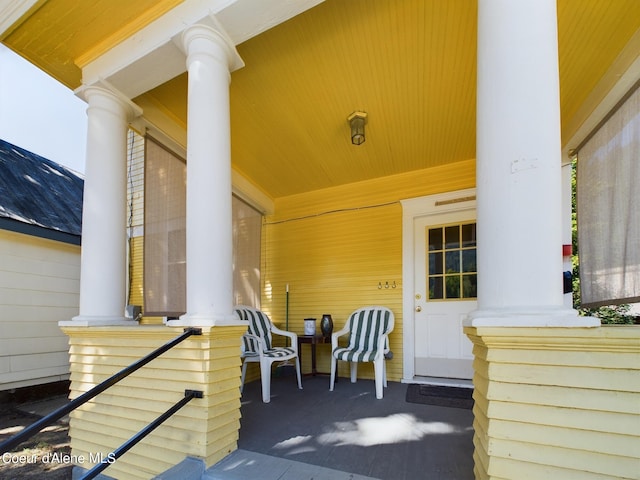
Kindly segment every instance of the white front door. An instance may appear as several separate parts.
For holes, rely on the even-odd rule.
[[[473,378],[473,366],[472,343],[463,332],[463,321],[469,312],[477,308],[477,290],[475,209],[430,214],[414,218],[414,299],[413,312],[406,312],[414,315],[414,375],[424,376],[469,379]]]

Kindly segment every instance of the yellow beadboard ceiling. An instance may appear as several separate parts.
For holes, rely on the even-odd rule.
[[[476,40],[477,0],[327,0],[317,6],[237,46],[246,66],[233,73],[231,83],[232,165],[273,198],[475,158]],[[42,0],[0,38],[8,46],[71,88],[81,85],[81,67],[181,2],[177,0]],[[611,65],[625,61],[620,54],[628,43],[640,36],[640,0],[558,0],[560,83],[563,143],[567,142],[595,106],[593,90],[610,74]],[[153,104],[153,115],[163,115],[182,128],[186,125],[186,73],[135,99],[143,105]],[[355,110],[367,111],[366,142],[359,147],[350,144],[347,116]]]
[[[38,0],[25,16],[0,37],[4,44],[71,89],[81,86],[81,67],[116,45],[182,2],[182,0]]]

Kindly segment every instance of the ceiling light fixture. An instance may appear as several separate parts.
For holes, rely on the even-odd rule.
[[[351,130],[351,140],[352,144],[356,145],[360,145],[365,142],[365,126],[367,119],[367,112],[356,111],[347,117]]]

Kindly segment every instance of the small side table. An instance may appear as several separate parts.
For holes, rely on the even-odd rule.
[[[326,337],[320,334],[314,335],[298,335],[298,351],[300,362],[300,367],[302,370],[302,353],[301,348],[302,344],[310,344],[311,348],[312,362],[312,370],[311,375],[316,376],[318,373],[316,367],[316,344],[327,344],[331,345],[331,337]]]

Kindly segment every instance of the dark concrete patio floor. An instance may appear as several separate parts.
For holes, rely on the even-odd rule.
[[[439,480],[458,480],[473,479],[472,410],[407,403],[405,399],[407,385],[393,382],[384,390],[384,399],[376,400],[373,380],[360,380],[352,385],[348,379],[340,378],[333,392],[329,392],[329,380],[327,376],[303,377],[303,390],[298,390],[293,376],[272,377],[271,402],[265,405],[261,400],[260,382],[256,381],[246,384],[242,398],[239,449],[306,464],[384,480],[420,479]]]

